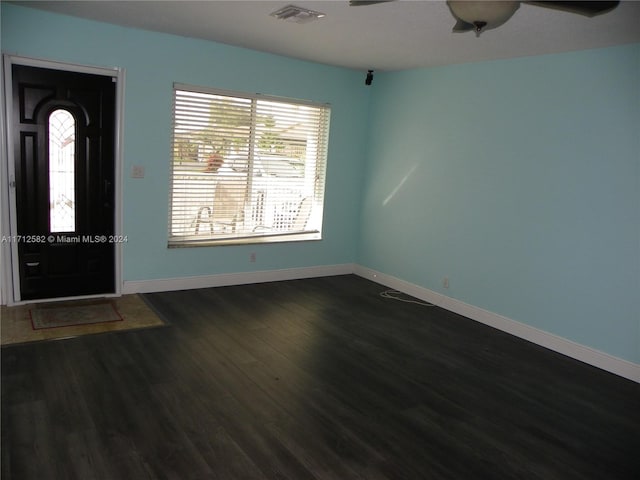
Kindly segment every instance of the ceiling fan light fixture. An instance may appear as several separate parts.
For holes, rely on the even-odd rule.
[[[293,5],[288,5],[269,14],[269,15],[278,19],[296,23],[308,23],[317,20],[326,16],[326,14],[305,8]]]
[[[483,0],[467,1],[469,0],[448,0],[447,3],[453,15],[460,20],[468,24],[475,26],[476,33],[486,30],[495,28],[505,23],[518,9],[520,5],[520,1],[505,1]]]

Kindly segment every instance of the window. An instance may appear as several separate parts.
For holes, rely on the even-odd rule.
[[[174,85],[174,114],[169,222],[169,246],[180,246],[320,239],[321,232],[330,109],[327,105],[255,95],[238,94],[215,90]]]
[[[50,233],[62,232],[75,232],[75,221],[75,120],[71,113],[63,109],[56,109],[49,115],[49,127],[48,131],[49,141],[49,212]]]

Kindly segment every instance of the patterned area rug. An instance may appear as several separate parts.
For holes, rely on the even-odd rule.
[[[37,307],[30,310],[32,328],[36,330],[41,329],[54,328],[83,325],[123,321],[122,317],[115,307],[112,302],[103,302],[88,304],[82,304],[71,306],[55,306]]]

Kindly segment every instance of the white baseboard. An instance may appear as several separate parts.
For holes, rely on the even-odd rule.
[[[470,305],[455,299],[389,275],[375,271],[355,264],[353,272],[357,275],[410,295],[471,319],[490,326],[567,356],[636,382],[640,384],[640,365],[625,360],[530,326],[489,311]]]
[[[122,294],[146,293],[226,286],[309,278],[348,274],[354,273],[354,264],[338,264],[340,265],[318,266],[262,271],[210,275],[135,281],[124,281]]]

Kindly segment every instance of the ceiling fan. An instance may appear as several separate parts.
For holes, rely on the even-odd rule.
[[[615,8],[621,2],[617,1],[531,1],[477,0],[472,1],[466,0],[447,0],[447,4],[453,16],[457,21],[453,28],[453,32],[461,32],[474,31],[477,36],[483,31],[495,28],[505,23],[518,9],[522,3],[579,14],[590,17],[605,13]],[[396,0],[350,0],[350,6],[363,6],[390,2]]]

